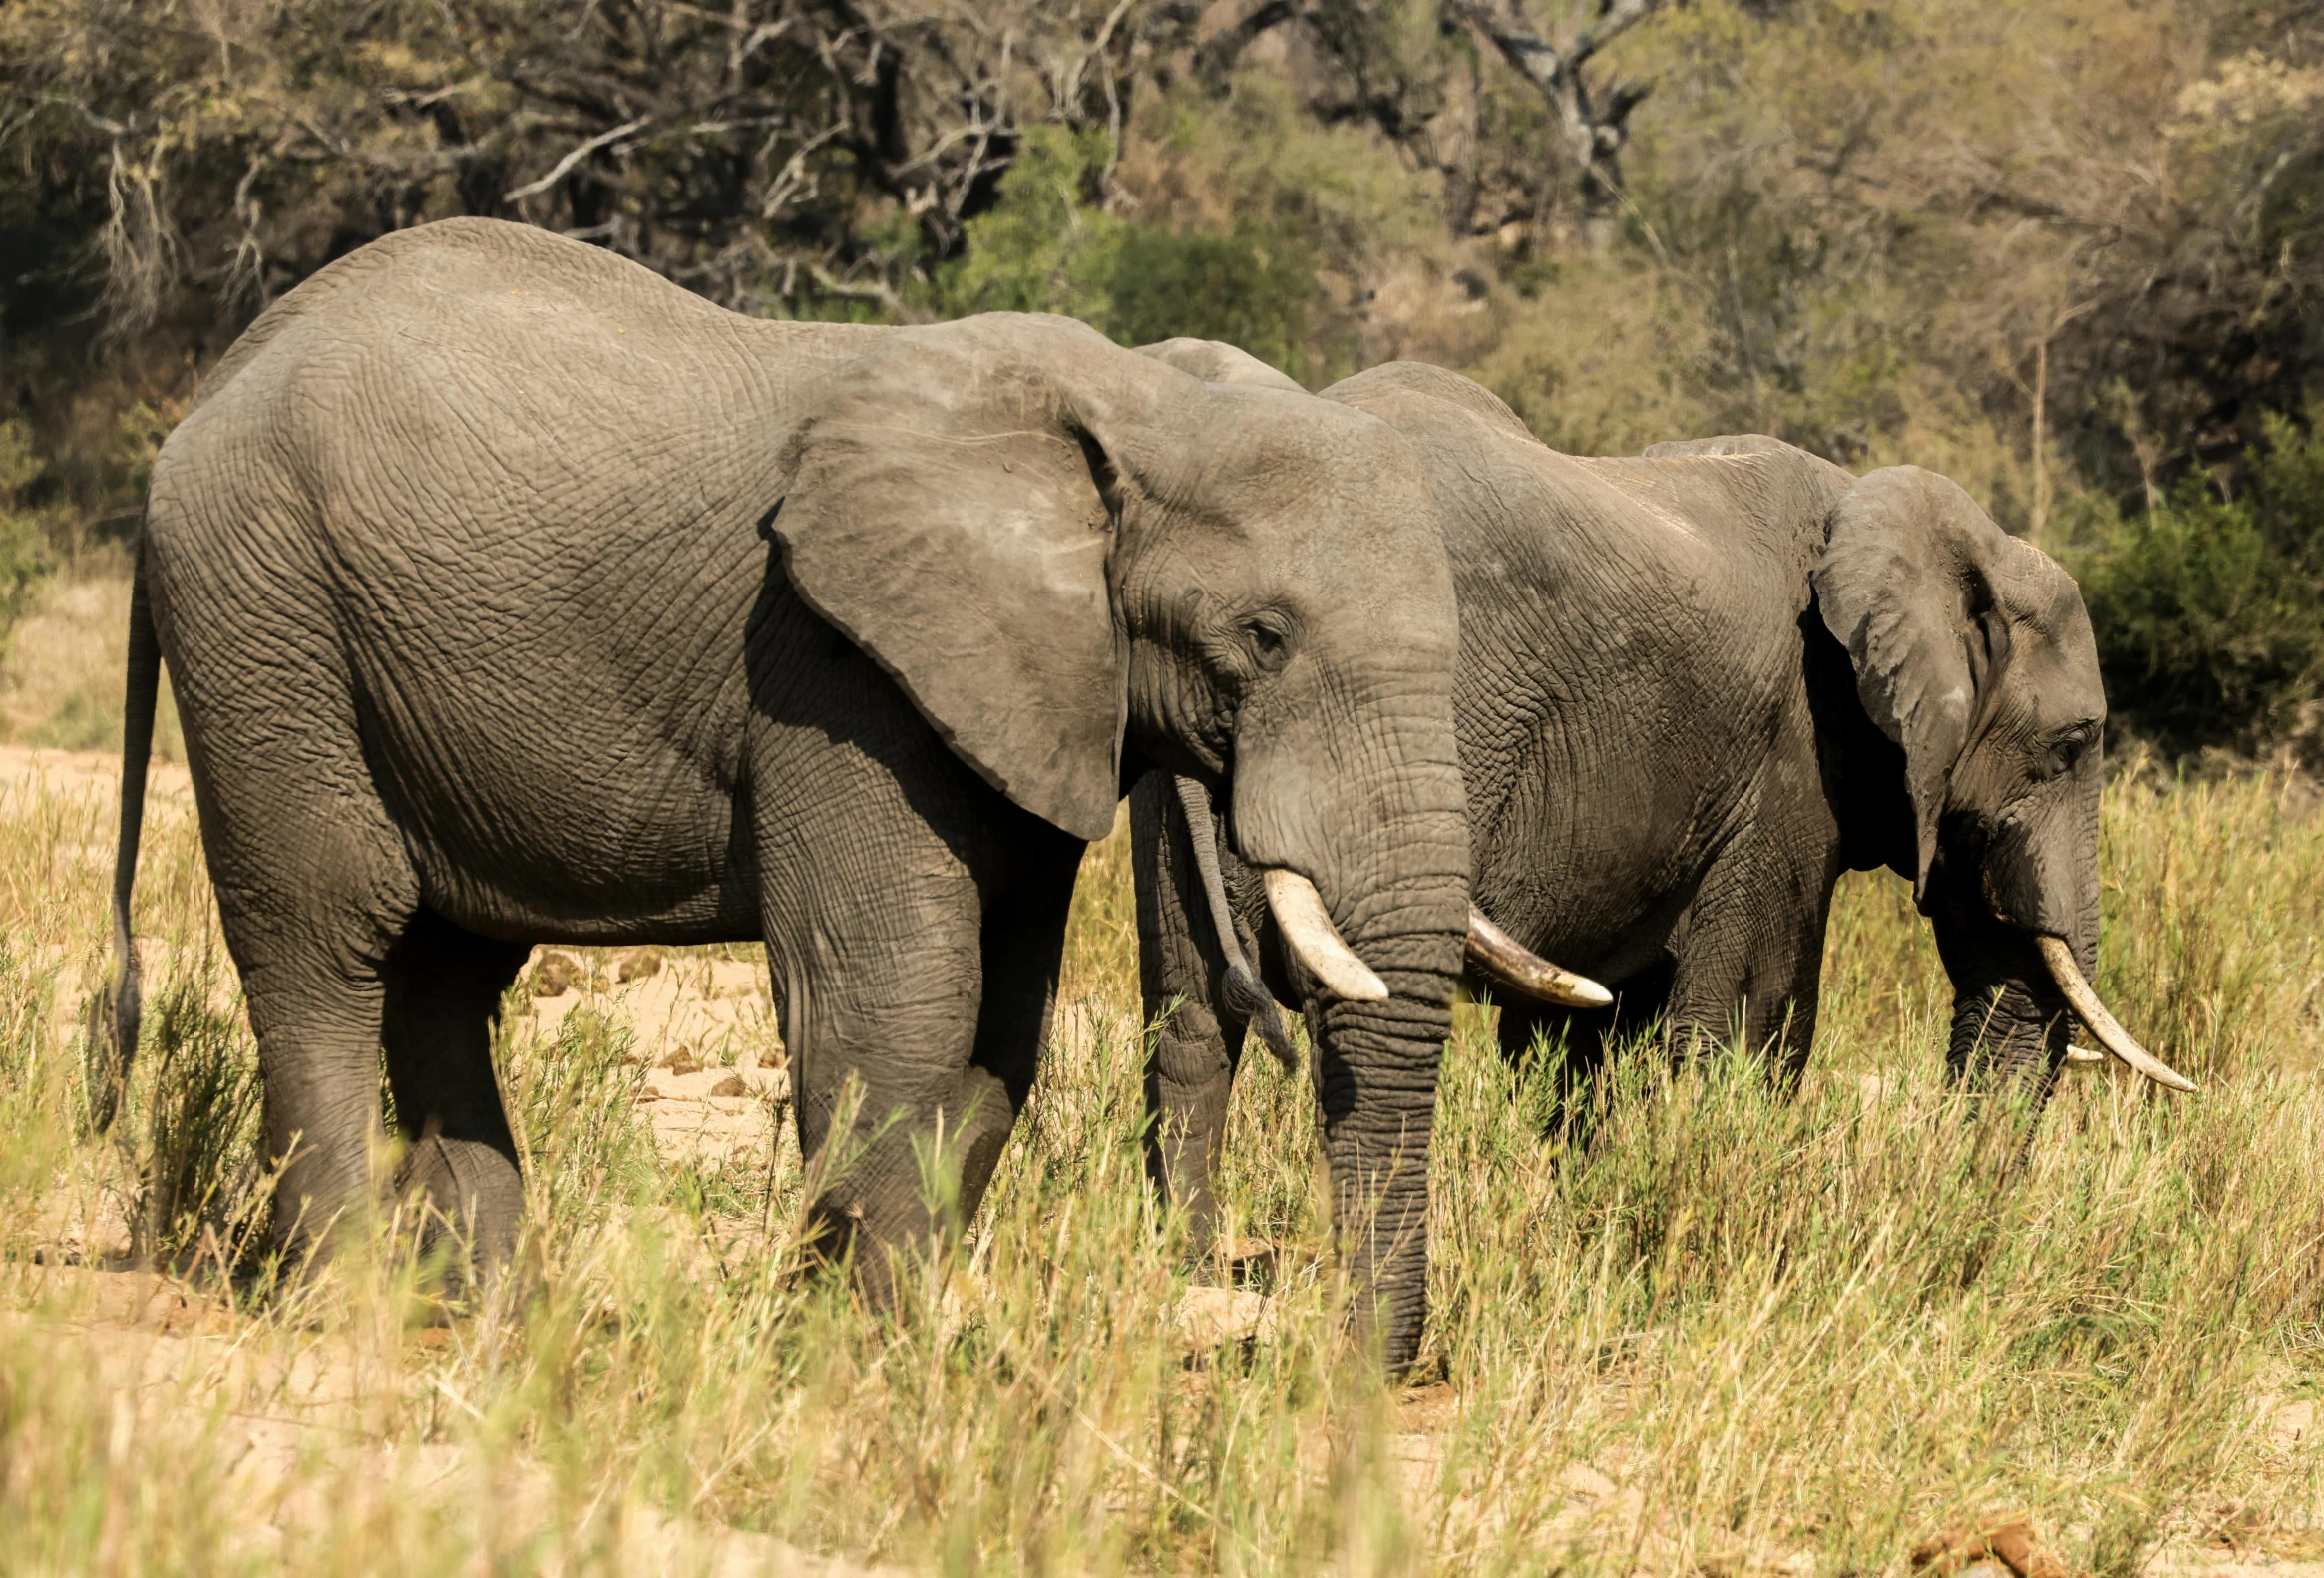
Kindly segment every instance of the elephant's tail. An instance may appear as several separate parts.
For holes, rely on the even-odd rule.
[[[113,892],[115,977],[109,989],[101,991],[93,1003],[89,1041],[89,1094],[91,1121],[100,1133],[110,1126],[120,1108],[139,1038],[141,1003],[139,964],[131,928],[131,903],[142,828],[142,817],[158,702],[161,656],[150,605],[145,552],[141,543],[133,584],[128,644],[120,824]]]

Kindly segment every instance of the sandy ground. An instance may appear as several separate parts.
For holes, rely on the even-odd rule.
[[[109,799],[117,793],[121,769],[119,753],[56,750],[16,745],[0,745],[0,791],[24,782],[43,780],[53,787],[104,794]],[[192,799],[191,779],[183,763],[155,762],[148,775],[149,801],[175,797]]]
[[[643,1093],[657,1142],[667,1151],[687,1150],[706,1165],[768,1156],[776,1117],[788,1097],[764,964],[755,958],[727,959],[664,955],[661,950],[583,950],[536,949],[530,975],[536,992],[529,1015],[536,1033],[552,1036],[568,1014],[586,1003],[617,1012],[634,1031],[633,1056],[649,1064]],[[115,799],[121,774],[118,754],[0,745],[0,794],[30,783]],[[148,777],[149,816],[162,806],[184,811],[193,801],[191,778],[183,763],[155,762]],[[155,944],[139,940],[150,961]]]
[[[347,1497],[391,1496],[429,1505],[475,1508],[483,1525],[507,1529],[519,1545],[555,1519],[558,1499],[549,1469],[521,1456],[488,1465],[450,1445],[379,1445],[391,1400],[370,1383],[360,1341],[304,1342],[288,1352],[247,1350],[224,1309],[170,1279],[142,1272],[35,1267],[29,1302],[54,1313],[0,1316],[0,1331],[39,1324],[49,1333],[70,1338],[107,1387],[196,1411],[210,1398],[239,1401],[224,1418],[225,1439],[234,1457],[227,1484],[244,1508],[229,1555],[261,1560],[284,1553],[296,1530],[326,1525],[325,1495],[344,1519]],[[745,1574],[811,1578],[903,1573],[814,1555],[770,1537],[632,1507],[619,1513],[591,1557],[614,1571],[738,1578]],[[446,1332],[424,1329],[399,1340],[438,1347]],[[497,1566],[488,1550],[471,1567],[481,1573]]]
[[[450,1447],[378,1448],[352,1429],[367,1406],[360,1357],[308,1345],[290,1362],[240,1352],[225,1311],[178,1283],[148,1273],[52,1267],[30,1269],[45,1285],[30,1303],[72,1314],[0,1317],[0,1330],[38,1320],[86,1340],[107,1375],[152,1396],[195,1397],[250,1379],[249,1367],[277,1366],[258,1388],[275,1400],[264,1410],[233,1414],[231,1428],[248,1436],[233,1474],[251,1502],[250,1555],[265,1556],[314,1513],[318,1487],[366,1479],[446,1496],[479,1494],[476,1465]],[[763,962],[652,950],[536,950],[529,1014],[538,1034],[553,1035],[568,1015],[586,1004],[615,1010],[635,1032],[628,1056],[646,1065],[643,1108],[660,1149],[707,1166],[768,1165],[779,1122],[787,1122],[788,1092]],[[810,1555],[767,1537],[642,1512],[625,1514],[616,1530],[621,1570],[640,1572],[779,1573],[834,1578],[873,1570]],[[1412,1389],[1397,1400],[1401,1431],[1390,1441],[1401,1479],[1418,1505],[1432,1495],[1461,1402],[1451,1386]],[[2147,1573],[2229,1578],[2324,1578],[2324,1559],[2287,1560],[2241,1552],[2222,1537],[2167,1546],[2148,1562]],[[1268,1336],[1267,1301],[1253,1293],[1197,1288],[1177,1315],[1177,1339],[1191,1351]],[[0,745],[0,793],[34,779],[111,799],[118,787],[117,756]],[[1560,1481],[1567,1502],[1549,1542],[1623,1516],[1639,1497],[1590,1465],[1571,1466]],[[497,1466],[483,1492],[501,1509],[552,1504],[548,1470],[523,1461]],[[2272,1411],[2271,1432],[2281,1447],[2305,1438],[2317,1427],[2313,1400],[2287,1400]],[[149,783],[152,802],[191,801],[191,783],[182,764],[157,763]],[[1958,1565],[1964,1578],[2010,1578],[2013,1569],[1991,1556]],[[1751,1569],[1810,1575],[1812,1557],[1765,1565],[1763,1556]]]

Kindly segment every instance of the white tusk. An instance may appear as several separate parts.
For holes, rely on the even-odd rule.
[[[1591,1008],[1609,1007],[1614,1000],[1611,992],[1597,982],[1563,970],[1521,946],[1471,902],[1465,953],[1470,963],[1488,976],[1533,997],[1558,1005]]]
[[[1262,875],[1267,902],[1292,952],[1329,990],[1350,1001],[1379,1001],[1390,995],[1383,982],[1344,942],[1333,923],[1314,884],[1302,875],[1283,868],[1268,868]]]
[[[2145,1077],[2170,1089],[2191,1093],[2197,1086],[2149,1054],[2113,1017],[2082,974],[2069,944],[2060,938],[2045,935],[2036,937],[2037,946],[2050,974],[2078,1019],[2109,1053]]]

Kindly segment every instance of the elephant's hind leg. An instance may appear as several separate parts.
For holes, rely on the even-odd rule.
[[[192,502],[159,490],[149,513],[145,553],[154,616],[181,710],[208,865],[225,940],[239,972],[259,1053],[267,1164],[278,1166],[273,1203],[275,1245],[294,1263],[325,1246],[334,1221],[370,1205],[380,1118],[380,1052],[386,957],[419,905],[419,885],[406,843],[372,777],[358,723],[356,688],[322,585],[302,550],[291,505],[202,495]]]
[[[296,1263],[325,1248],[335,1224],[373,1200],[372,1155],[380,1133],[380,1054],[386,958],[416,904],[416,881],[382,806],[365,794],[329,794],[286,773],[272,780],[272,795],[253,773],[250,779],[203,788],[204,843],[216,884],[222,928],[240,973],[259,1052],[267,1162],[279,1164],[273,1207],[276,1246]],[[212,738],[200,755],[226,755]],[[256,760],[244,755],[236,766],[253,769]]]
[[[478,1266],[488,1269],[504,1260],[514,1241],[524,1198],[516,1148],[491,1056],[498,1002],[529,957],[528,945],[485,939],[422,909],[389,953],[386,963],[383,1037],[398,1129],[408,1147],[398,1181],[403,1196],[426,1211],[429,1234],[448,1229]]]

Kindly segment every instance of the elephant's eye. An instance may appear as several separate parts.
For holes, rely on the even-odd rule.
[[[2078,765],[2089,745],[2089,735],[2077,732],[2057,742],[2051,750],[2047,777],[2056,778],[2072,773]]]
[[[1261,667],[1271,670],[1281,665],[1286,654],[1287,636],[1282,627],[1271,620],[1262,618],[1248,621],[1243,628]]]

